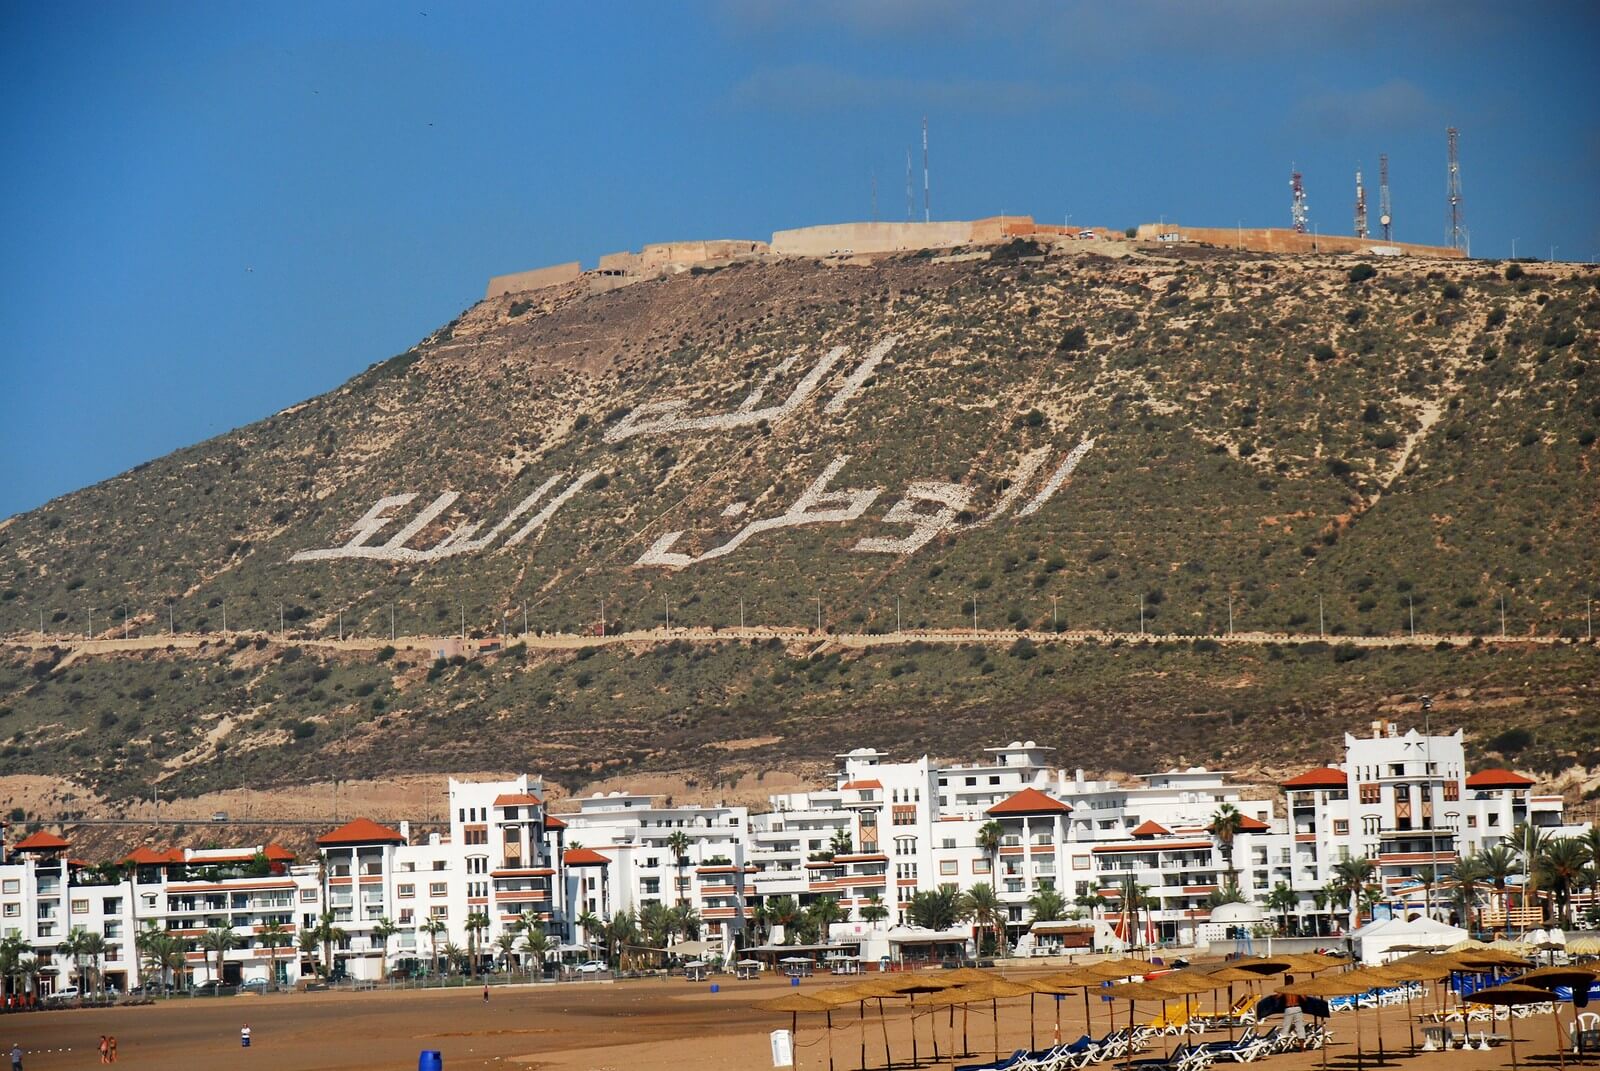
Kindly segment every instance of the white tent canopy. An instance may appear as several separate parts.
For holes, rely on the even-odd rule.
[[[1414,919],[1390,918],[1371,923],[1351,933],[1358,957],[1365,963],[1374,964],[1386,962],[1404,953],[1392,950],[1399,946],[1439,948],[1444,949],[1470,936],[1466,930],[1424,917]]]

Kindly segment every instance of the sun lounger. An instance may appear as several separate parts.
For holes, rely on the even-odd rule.
[[[981,1064],[961,1065],[955,1071],[1021,1071],[1029,1065],[1029,1054],[1028,1050],[1019,1049],[1014,1052],[1012,1056],[1000,1061]]]

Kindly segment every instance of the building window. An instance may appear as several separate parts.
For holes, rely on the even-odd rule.
[[[88,914],[90,901],[86,899],[74,899],[71,903],[71,911],[75,914]]]
[[[1333,823],[1333,830],[1335,835],[1340,836],[1348,835],[1349,831],[1349,821],[1346,819],[1335,819]]]
[[[430,896],[436,898],[447,896],[447,884],[443,882],[430,883]]]
[[[992,868],[990,860],[986,858],[974,859],[971,867],[974,874],[986,874],[991,873]]]
[[[429,918],[443,920],[448,919],[448,908],[444,905],[431,905],[429,912]]]
[[[300,902],[316,902],[318,899],[318,890],[314,888],[304,888],[300,890]]]
[[[3,913],[5,918],[16,918],[21,916],[21,903],[4,903]]]
[[[1375,783],[1367,783],[1359,785],[1359,802],[1363,804],[1377,804],[1381,802],[1381,786]]]
[[[958,863],[954,860],[940,860],[940,876],[958,876]]]
[[[1452,780],[1444,783],[1443,788],[1443,797],[1445,801],[1458,801],[1460,797],[1460,787],[1458,782]]]
[[[397,898],[413,898],[415,895],[415,884],[401,884],[396,887]]]
[[[408,926],[414,924],[414,909],[408,907],[400,909],[399,914],[399,924],[402,926]]]
[[[3,885],[0,885],[0,891],[10,894],[20,893],[20,879],[11,878],[3,880]]]

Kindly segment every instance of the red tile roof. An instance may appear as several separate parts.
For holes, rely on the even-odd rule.
[[[179,849],[171,849],[164,851],[159,851],[143,846],[139,846],[120,862],[125,865],[159,865],[180,864],[185,862],[183,852]]]
[[[544,819],[544,824],[547,829],[564,829],[568,827],[568,824],[558,817],[547,813]]]
[[[1270,825],[1267,823],[1246,815],[1240,815],[1238,826],[1240,832],[1262,832],[1270,830]]]
[[[354,820],[322,836],[318,837],[316,843],[322,846],[333,846],[384,843],[403,844],[406,840],[399,832],[362,817]]]
[[[1306,771],[1283,782],[1282,786],[1288,788],[1346,788],[1348,783],[1347,774],[1341,770],[1326,766]]]
[[[594,850],[582,847],[567,849],[563,857],[566,865],[571,866],[601,866],[608,865],[610,861],[607,857]]]
[[[851,790],[880,790],[884,787],[881,782],[877,780],[864,780],[860,781],[854,781],[843,784],[840,788],[842,791]]]
[[[15,850],[24,851],[59,851],[70,847],[70,842],[54,834],[44,831],[38,831],[18,842],[14,846]]]
[[[1172,834],[1170,830],[1152,820],[1147,820],[1131,832],[1132,837],[1164,836]]]
[[[544,802],[534,794],[503,794],[496,797],[493,803],[493,807],[542,806]]]
[[[1071,811],[1071,806],[1034,788],[1029,787],[990,807],[986,813],[993,816],[1022,815],[1066,813]]]
[[[1469,776],[1465,783],[1467,788],[1521,788],[1535,784],[1534,780],[1506,769],[1494,768],[1480,771]]]

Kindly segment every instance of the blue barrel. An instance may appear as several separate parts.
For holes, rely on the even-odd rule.
[[[800,978],[797,976],[791,976],[790,983],[791,987],[798,987],[800,984]]]
[[[710,992],[714,994],[720,992],[720,988],[719,984],[714,983],[710,985]]]
[[[422,1050],[419,1055],[418,1071],[442,1071],[443,1065],[441,1052],[436,1050]]]

